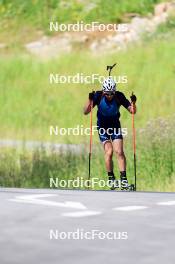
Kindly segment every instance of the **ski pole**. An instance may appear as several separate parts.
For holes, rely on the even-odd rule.
[[[133,142],[133,150],[134,166],[134,171],[135,187],[135,192],[137,189],[137,176],[136,172],[137,174],[136,165],[136,135],[134,117],[134,112],[132,111],[132,126]],[[137,99],[133,100],[134,95],[132,91],[131,100],[133,105],[132,106],[133,109],[132,110],[134,110],[135,102],[136,102],[135,100]]]
[[[93,105],[93,101],[91,101],[90,106],[90,136],[89,151],[89,168],[88,183],[88,187],[89,189],[89,184],[91,173],[91,162],[92,148],[92,113]]]

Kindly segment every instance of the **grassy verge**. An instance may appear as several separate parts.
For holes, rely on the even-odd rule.
[[[68,2],[67,1],[53,0],[33,0],[35,1],[30,0],[26,1],[20,0],[0,0],[0,13],[1,21],[3,21],[5,27],[8,27],[13,20],[13,25],[17,27],[24,24],[36,27],[45,30],[48,23],[50,19],[56,20],[61,23],[74,23],[77,21],[83,20],[85,22],[97,21],[102,22],[118,22],[122,21],[124,14],[129,13],[137,13],[141,15],[145,15],[153,11],[154,5],[160,2],[165,2],[165,0],[131,0],[133,1],[128,0],[122,1],[123,0],[114,1],[116,0],[106,1],[101,0],[97,1],[96,0],[90,1],[89,0],[81,1],[72,0]]]
[[[30,152],[24,149],[21,151],[1,150],[0,155],[1,162],[0,165],[0,185],[8,187],[26,187],[49,188],[50,178],[67,181],[68,179],[74,180],[78,178],[83,178],[84,180],[88,178],[88,153],[77,155],[69,153],[66,154],[62,153],[58,154],[53,151],[49,152],[43,148]],[[137,133],[137,166],[138,190],[151,191],[175,191],[175,183],[174,179],[175,173],[175,126],[174,119],[167,121],[160,119],[148,123],[146,128]],[[107,180],[104,163],[103,153],[102,149],[94,149],[92,159],[92,177]],[[133,182],[133,157],[131,143],[131,137],[128,137],[125,141],[125,151],[127,158],[127,168],[128,178],[130,182]],[[115,172],[117,179],[119,174],[116,167],[116,161],[114,156]],[[100,189],[97,184],[93,189]],[[108,189],[108,187],[104,187],[103,189]]]
[[[90,23],[93,21],[97,21],[100,23],[114,23],[129,22],[130,19],[128,14],[132,13],[136,13],[144,16],[150,13],[153,13],[154,6],[155,4],[166,0],[125,0],[113,0],[109,1],[97,0],[91,1],[87,0],[83,1],[71,0],[72,1],[54,0],[29,0],[25,1],[21,0],[0,0],[0,42],[7,43],[8,45],[8,53],[12,48],[14,53],[15,49],[20,50],[25,42],[27,43],[37,39],[44,35],[48,35],[55,34],[49,31],[49,21],[58,21],[59,24],[64,23],[66,24],[71,23],[75,23],[78,21],[82,21],[85,23]]]

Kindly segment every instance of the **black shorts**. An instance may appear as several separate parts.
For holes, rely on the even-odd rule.
[[[116,139],[123,139],[122,132],[121,128],[106,128],[108,129],[102,128],[98,128],[98,132],[100,141],[103,143],[106,141],[114,141]]]

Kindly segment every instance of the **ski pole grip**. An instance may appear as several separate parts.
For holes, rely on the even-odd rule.
[[[137,98],[134,94],[133,91],[130,97],[131,98],[131,102],[135,105]]]

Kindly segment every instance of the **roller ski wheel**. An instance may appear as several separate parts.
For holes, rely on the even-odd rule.
[[[132,183],[129,187],[129,191],[135,191],[135,185],[133,184]]]
[[[129,185],[125,187],[121,187],[121,190],[124,191],[135,191],[135,187],[134,184],[130,184],[132,185]]]

